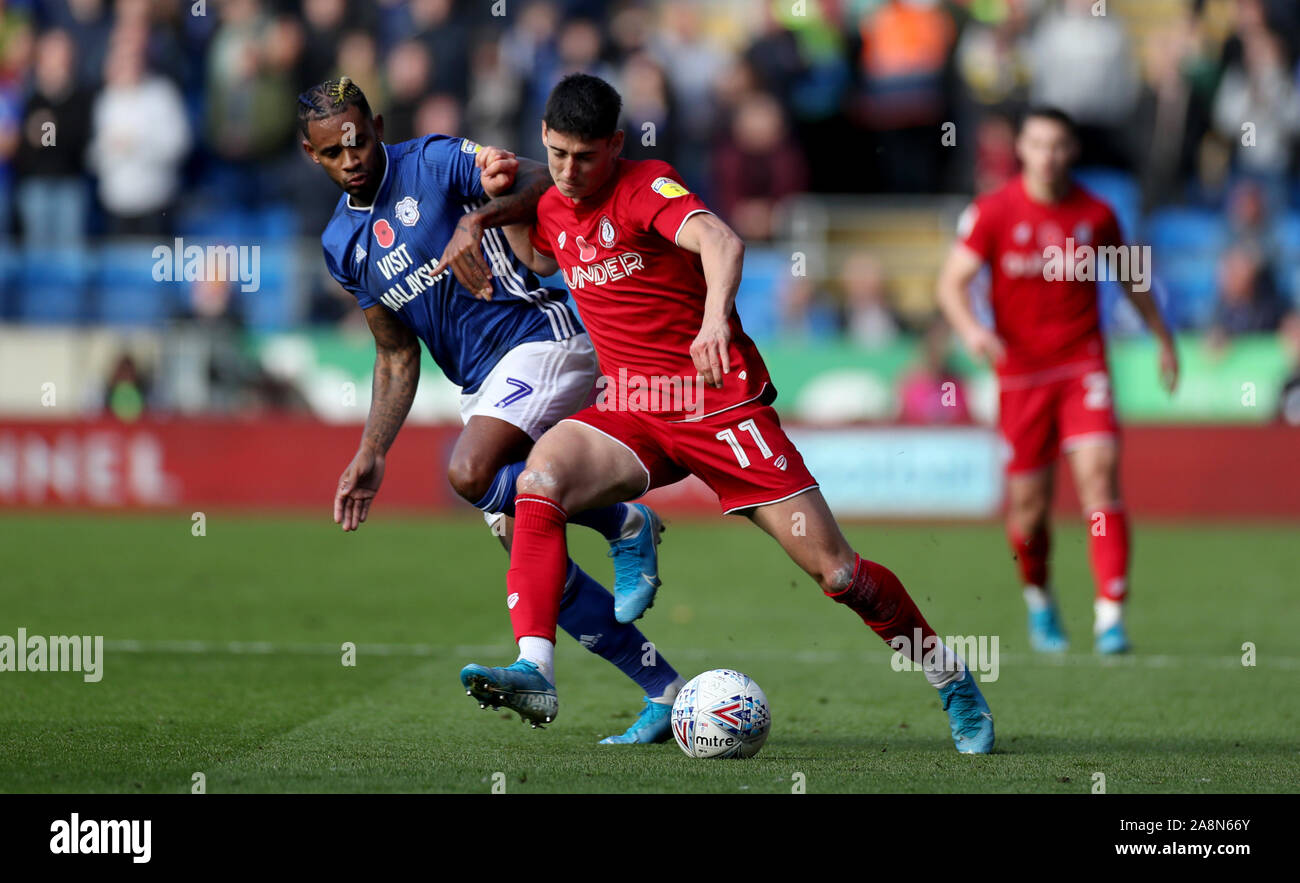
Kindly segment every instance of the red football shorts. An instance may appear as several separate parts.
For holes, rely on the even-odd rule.
[[[667,422],[643,411],[603,410],[595,404],[567,418],[595,429],[632,451],[646,473],[646,491],[677,482],[689,474],[697,475],[716,494],[725,515],[788,498],[817,486],[802,457],[781,427],[777,414],[770,406],[753,401],[694,422]]]
[[[1115,443],[1118,439],[1119,429],[1112,403],[1110,377],[1104,365],[1070,366],[1033,375],[1002,379],[1001,383],[999,425],[1004,442],[1009,450],[1006,472],[1012,474],[1034,471],[1052,464],[1059,454],[1090,443]]]

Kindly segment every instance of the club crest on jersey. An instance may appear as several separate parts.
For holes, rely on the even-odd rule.
[[[616,230],[609,217],[606,215],[601,217],[598,228],[598,238],[602,246],[606,248],[612,248],[616,240]]]
[[[376,241],[384,248],[388,248],[392,246],[395,240],[395,233],[389,222],[382,218],[375,221],[372,227],[372,232]]]
[[[666,198],[676,198],[685,195],[689,192],[682,185],[670,178],[665,176],[657,177],[653,182],[651,186],[653,191]]]
[[[395,214],[398,220],[406,226],[414,226],[418,221],[420,217],[417,200],[410,196],[406,196],[395,205]]]

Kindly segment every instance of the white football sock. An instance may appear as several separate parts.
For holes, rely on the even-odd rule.
[[[945,645],[942,641],[938,641],[937,645],[932,651],[925,653],[922,662],[924,674],[928,682],[935,688],[941,688],[956,680],[960,679],[965,668],[965,664],[957,654]]]
[[[535,665],[546,680],[554,686],[555,682],[554,671],[554,643],[541,637],[531,636],[526,636],[519,639],[518,644],[520,651],[519,659],[531,662]]]
[[[684,678],[679,675],[673,682],[666,687],[659,697],[652,697],[650,701],[661,704],[673,704],[677,695],[686,682]]]
[[[1103,598],[1096,600],[1094,605],[1095,617],[1094,634],[1100,634],[1112,626],[1122,621],[1123,613],[1123,603]]]
[[[1049,607],[1051,603],[1051,594],[1048,589],[1031,585],[1024,586],[1023,595],[1030,612],[1036,613]]]

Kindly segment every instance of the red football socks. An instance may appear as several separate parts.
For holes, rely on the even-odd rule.
[[[925,639],[935,635],[904,587],[892,571],[877,563],[864,559],[856,555],[854,572],[850,586],[838,593],[824,592],[832,599],[847,606],[859,615],[866,624],[887,643],[900,636],[907,639],[906,648],[913,662],[922,663]]]
[[[1130,535],[1125,511],[1118,505],[1095,510],[1089,517],[1088,524],[1089,536],[1089,554],[1095,582],[1097,598],[1119,602],[1124,601],[1127,595],[1127,587],[1130,550]]]
[[[515,500],[516,512],[511,552],[511,562],[507,577],[508,604],[516,641],[525,636],[540,637],[555,643],[558,614],[567,572],[568,561],[565,528],[568,514],[558,503],[543,496],[532,494],[519,494]]]
[[[1008,525],[1008,537],[1023,585],[1028,586],[1035,586],[1045,590],[1047,586],[1048,572],[1048,562],[1050,551],[1050,534],[1046,528],[1041,528],[1028,537],[1022,535],[1014,528]]]

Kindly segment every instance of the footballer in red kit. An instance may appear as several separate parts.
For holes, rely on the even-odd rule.
[[[1125,246],[1114,211],[1072,180],[1069,168],[1078,148],[1073,121],[1059,110],[1040,108],[1026,113],[1016,144],[1024,171],[1001,188],[976,200],[960,219],[958,238],[939,277],[939,302],[950,323],[974,354],[992,362],[1000,388],[999,428],[1007,449],[1008,535],[1024,586],[1032,645],[1042,652],[1063,652],[1068,646],[1048,577],[1050,538],[1048,519],[1056,460],[1063,453],[1069,462],[1088,524],[1095,589],[1094,642],[1099,653],[1120,653],[1131,649],[1122,616],[1128,588],[1130,532],[1118,481],[1119,438],[1101,329],[1095,268],[1104,257],[1115,256],[1116,278],[1159,343],[1159,371],[1170,393],[1177,382],[1178,361],[1172,338],[1139,272],[1141,253]],[[968,301],[968,287],[984,265],[989,267],[993,330],[982,326]],[[1074,272],[1084,259],[1094,261],[1093,272]]]
[[[550,722],[558,708],[554,671],[555,624],[567,557],[565,526],[570,517],[589,508],[632,499],[694,473],[714,491],[724,512],[745,515],[774,538],[832,599],[850,608],[885,641],[911,659],[938,691],[957,751],[988,754],[994,743],[993,716],[963,660],[939,639],[893,571],[858,555],[847,543],[813,478],[770,405],[776,394],[765,365],[733,307],[743,264],[744,242],[689,189],[668,163],[619,159],[625,133],[617,128],[622,99],[608,83],[583,73],[564,77],[549,96],[541,132],[554,185],[539,201],[536,224],[504,227],[515,254],[539,276],[562,270],[597,352],[601,372],[596,403],[547,430],[532,450],[517,484],[515,533],[507,582],[508,607],[521,655],[510,667],[465,666],[460,678],[468,693],[489,704],[509,694],[516,709],[535,702],[537,718]],[[487,147],[477,161],[485,167],[509,152]]]
[[[725,513],[776,501],[817,486],[798,452],[786,437],[770,404],[775,395],[764,361],[733,310],[728,317],[727,370],[716,387],[702,382],[690,350],[704,318],[706,280],[699,255],[677,245],[679,233],[693,217],[712,214],[666,162],[617,160],[612,174],[600,192],[576,204],[553,188],[543,195],[529,242],[538,254],[554,259],[577,297],[605,379],[602,400],[570,418],[627,444],[645,467],[645,490],[673,483],[693,471],[717,494]],[[662,394],[638,408],[638,386]]]
[[[618,160],[600,192],[576,204],[552,187],[539,200],[537,225],[530,231],[530,242],[536,252],[559,263],[567,286],[581,299],[588,317],[585,322],[606,376],[614,366],[627,368],[629,375],[678,377],[695,382],[697,372],[690,350],[703,317],[706,280],[700,256],[677,245],[682,230],[693,217],[711,214],[700,198],[686,189],[672,167],[665,162]],[[771,380],[753,342],[746,336],[735,312],[726,318],[731,334],[730,349],[733,371],[724,376],[722,388],[708,388],[705,413],[717,412],[763,396]],[[691,416],[660,409],[669,419]]]

